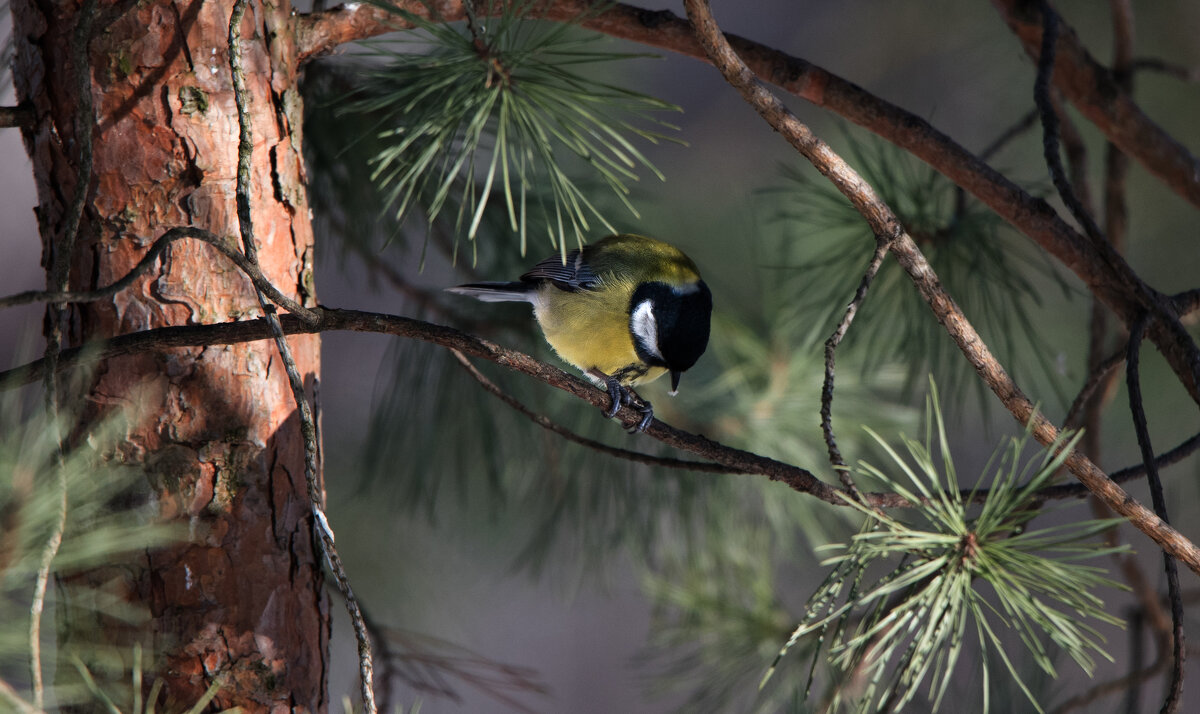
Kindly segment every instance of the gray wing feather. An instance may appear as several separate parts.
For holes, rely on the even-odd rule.
[[[552,256],[536,264],[532,269],[521,276],[521,281],[536,282],[546,280],[553,282],[559,289],[570,292],[593,289],[599,285],[600,279],[587,263],[581,250],[577,249],[567,252],[565,265],[560,256]]]

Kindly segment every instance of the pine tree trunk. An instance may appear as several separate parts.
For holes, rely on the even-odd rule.
[[[145,680],[164,677],[172,710],[197,700],[213,681],[220,684],[217,707],[243,706],[247,712],[325,710],[329,615],[306,495],[301,436],[286,376],[272,343],[171,350],[110,360],[100,366],[82,400],[90,420],[119,407],[130,421],[121,455],[145,467],[163,519],[185,523],[190,537],[184,545],[146,554],[139,569],[122,571],[120,589],[151,612],[145,632],[161,657]],[[238,125],[226,39],[233,0],[100,0],[89,50],[95,165],[89,196],[71,259],[70,288],[87,289],[108,285],[129,271],[157,237],[173,226],[192,225],[221,235],[238,236],[235,197]],[[252,4],[241,31],[253,122],[253,211],[261,265],[273,283],[305,304],[314,304],[312,276],[313,243],[301,155],[301,111],[289,1]],[[36,178],[44,255],[61,235],[77,180],[80,144],[73,128],[79,104],[72,56],[79,1],[13,0],[17,99],[32,106],[38,120],[24,135]],[[71,310],[67,336],[72,343],[158,327],[253,318],[261,314],[249,283],[239,270],[206,244],[186,240],[173,243],[153,270],[119,295]],[[291,337],[299,368],[311,391],[319,373],[319,338]]]

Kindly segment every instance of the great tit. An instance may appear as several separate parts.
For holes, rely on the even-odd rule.
[[[652,406],[630,388],[671,373],[671,395],[676,394],[681,374],[694,365],[704,351],[709,338],[712,297],[694,262],[678,249],[662,241],[638,235],[616,234],[566,254],[565,262],[558,254],[539,262],[517,282],[492,282],[465,284],[447,290],[489,302],[517,301],[530,303],[546,339],[559,356],[582,371],[586,377],[607,390],[613,402],[604,415],[612,418],[623,404],[635,407],[644,416],[632,432],[644,431],[653,418]]]

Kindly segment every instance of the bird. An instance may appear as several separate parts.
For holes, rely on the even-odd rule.
[[[446,290],[487,302],[526,302],[532,304],[534,316],[549,344],[562,359],[577,368],[593,383],[607,391],[612,401],[604,416],[612,419],[623,404],[634,407],[643,416],[629,433],[643,432],[653,419],[653,407],[632,389],[670,373],[672,397],[677,393],[681,375],[698,361],[709,341],[712,295],[694,262],[678,248],[657,239],[633,234],[616,234],[569,252],[544,259],[514,282],[478,282],[451,287]]]

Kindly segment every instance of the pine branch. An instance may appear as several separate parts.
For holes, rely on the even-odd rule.
[[[314,308],[320,319],[316,324],[308,324],[295,315],[281,315],[281,324],[285,334],[313,334],[332,331],[380,333],[427,342],[491,361],[562,390],[601,409],[611,405],[607,393],[574,376],[524,354],[452,328],[400,316],[349,310]],[[272,338],[270,327],[261,319],[208,325],[172,326],[124,335],[62,351],[57,369],[65,370],[121,356],[165,349],[241,343]],[[678,430],[656,419],[644,433],[666,444],[728,467],[731,472],[765,476],[834,505],[846,506],[848,494],[817,479],[810,471],[721,444],[705,437]],[[0,392],[39,380],[46,370],[45,360],[38,360],[0,373]],[[915,505],[896,493],[864,493],[865,502],[873,508],[905,508]],[[1153,537],[1165,548],[1173,548],[1187,557],[1180,558],[1192,568],[1187,540],[1181,548],[1170,544],[1181,537],[1169,527]],[[1070,498],[1089,493],[1082,485],[1050,486],[1039,494],[1045,498]],[[1156,464],[1173,463],[1200,446],[1200,434],[1176,449],[1180,452],[1173,459],[1171,451],[1158,457]],[[642,414],[625,406],[616,416],[627,427],[639,422]],[[1118,473],[1121,482],[1135,478],[1145,468],[1139,465]],[[963,493],[981,500],[987,492],[981,489]]]
[[[611,401],[606,392],[581,379],[526,355],[452,328],[400,316],[349,310],[315,308],[321,320],[313,326],[292,315],[281,315],[281,324],[285,334],[312,334],[330,331],[372,332],[419,340],[458,350],[467,355],[488,360],[556,387],[590,403],[598,409],[610,407]],[[268,339],[272,334],[265,318],[211,325],[172,326],[125,335],[63,351],[58,370],[150,350],[238,343]],[[701,436],[680,431],[655,419],[645,433],[667,444],[724,465],[733,471],[766,476],[834,505],[846,505],[839,490],[821,481],[809,471],[752,453],[725,446]],[[0,373],[0,392],[41,378],[47,368],[44,359]],[[870,504],[882,507],[904,507],[907,501],[892,494],[874,494],[867,497]],[[622,407],[615,417],[627,428],[641,420],[641,413],[630,407]]]
[[[520,353],[510,351],[452,329],[407,318],[344,310],[310,309],[296,306],[297,314],[285,316],[281,325],[286,334],[315,333],[331,330],[371,331],[424,340],[498,362],[572,393],[602,408],[610,404],[606,394],[571,376]],[[125,335],[64,351],[60,361],[49,371],[60,371],[97,361],[149,350],[253,341],[273,336],[265,319],[215,325],[176,326]],[[807,471],[668,428],[656,435],[665,443],[705,456],[723,465],[730,473],[755,473],[783,481],[796,490],[812,494],[833,505],[847,505],[844,497]],[[253,264],[214,233],[188,227],[168,229],[147,251],[157,256],[173,239],[192,237],[211,243],[247,274],[257,289],[283,303],[289,303]],[[112,285],[94,291],[71,293],[40,292],[0,298],[0,306],[35,301],[89,301],[110,295],[120,286],[127,286],[153,264],[154,260],[143,260]],[[49,360],[43,359],[0,373],[0,392],[36,381],[47,375]],[[1176,463],[1200,447],[1200,434],[1155,459],[1160,467]],[[897,494],[869,493],[864,501],[872,507],[910,507],[915,505]],[[1078,497],[1088,492],[1081,484],[1045,488],[1039,495],[1046,499]],[[1112,481],[1120,483],[1145,474],[1144,464],[1113,473]],[[988,495],[985,489],[962,493],[980,503]],[[641,415],[626,409],[621,418],[629,425]]]
[[[311,324],[315,324],[319,319],[315,314],[278,290],[264,275],[258,265],[230,244],[230,239],[224,238],[205,230],[188,226],[171,228],[156,240],[132,269],[119,279],[107,286],[89,291],[64,292],[58,291],[27,291],[0,298],[0,309],[37,302],[62,302],[73,303],[90,302],[107,298],[130,286],[136,279],[149,271],[172,242],[184,238],[200,240],[211,245],[232,262],[250,279],[256,290],[260,291],[273,302]]]

